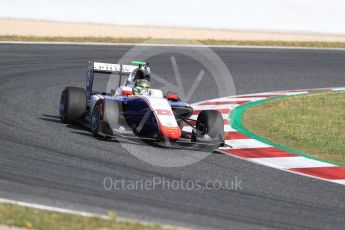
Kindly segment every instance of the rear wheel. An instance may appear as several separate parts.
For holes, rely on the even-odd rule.
[[[76,87],[66,87],[63,91],[61,95],[59,107],[59,112],[60,120],[64,123],[72,123],[76,121],[85,113],[86,109],[86,93],[85,89]]]
[[[196,125],[196,130],[202,135],[206,135],[213,139],[218,140],[223,142],[224,140],[224,121],[222,116],[218,111],[212,110],[204,110],[198,115]]]

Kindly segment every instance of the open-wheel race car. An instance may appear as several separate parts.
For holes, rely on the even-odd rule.
[[[147,62],[133,61],[131,65],[113,64],[94,62],[90,62],[90,66],[86,75],[86,88],[72,87],[66,87],[61,94],[59,109],[60,120],[64,123],[77,123],[86,127],[96,136],[118,139],[139,140],[143,140],[155,143],[162,146],[213,150],[224,145],[224,128],[223,117],[218,111],[212,110],[204,110],[199,113],[196,120],[191,119],[193,112],[193,108],[185,102],[182,102],[176,94],[170,93],[163,95],[162,91],[158,89],[152,89],[150,86],[150,68]],[[105,74],[118,76],[120,82],[109,92],[101,92],[92,90],[95,77],[95,73]]]

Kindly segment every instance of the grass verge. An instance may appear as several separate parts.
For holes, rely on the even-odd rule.
[[[243,125],[251,132],[272,142],[323,160],[345,165],[345,92],[325,92],[300,96],[290,97],[260,104],[246,110],[243,116]]]
[[[107,230],[151,230],[172,229],[174,228],[163,227],[159,225],[151,225],[128,221],[118,221],[116,218],[116,214],[110,212],[108,215],[110,219],[106,220],[96,217],[84,217],[76,215],[34,209],[11,204],[0,203],[0,225],[3,225],[19,227],[23,227],[27,229],[48,230],[59,230],[63,229],[74,230],[94,230],[98,229]]]
[[[207,45],[225,45],[248,46],[272,46],[295,47],[300,47],[323,48],[345,48],[345,42],[321,42],[295,41],[297,42],[289,41],[250,41],[242,40],[244,41],[228,40],[216,40],[212,39],[202,40],[175,39],[163,39],[141,38],[137,38],[95,37],[52,37],[30,36],[2,35],[4,36],[0,36],[0,41],[17,41],[40,42],[65,42],[98,43],[112,43],[121,44],[128,43],[139,44],[143,43],[150,44],[180,44],[193,45],[191,44],[200,45],[200,44]]]

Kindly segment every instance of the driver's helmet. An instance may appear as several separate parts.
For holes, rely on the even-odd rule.
[[[133,90],[134,94],[144,94],[142,93],[147,92],[147,88],[148,90],[151,86],[150,87],[150,82],[148,80],[144,79],[137,79],[136,81],[135,79]]]
[[[132,72],[128,78],[125,84],[126,85],[132,85],[134,84],[136,80],[143,79],[150,81],[150,74],[149,70],[141,68],[138,68],[133,71]]]

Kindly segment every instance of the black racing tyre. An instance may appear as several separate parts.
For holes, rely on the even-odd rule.
[[[119,103],[111,100],[108,100],[104,101],[104,117],[103,119],[108,125],[111,129],[112,130],[117,127],[120,120],[120,114],[122,111],[122,109]]]
[[[113,128],[117,128],[119,120],[119,114],[120,110],[119,105],[118,103],[110,100],[103,100],[105,101],[100,101],[96,103],[91,114],[91,124],[90,122],[91,131],[95,136],[99,136],[100,133],[103,134],[111,136],[113,135]]]
[[[85,113],[86,109],[86,93],[85,89],[77,87],[66,87],[63,91],[61,95],[59,109],[60,120],[64,123],[72,123],[76,121],[78,119]]]
[[[196,129],[202,133],[202,134],[206,134],[210,136],[212,138],[216,138],[222,141],[224,141],[224,121],[222,116],[218,111],[212,110],[203,110],[205,111],[201,111],[197,118],[196,127]]]

